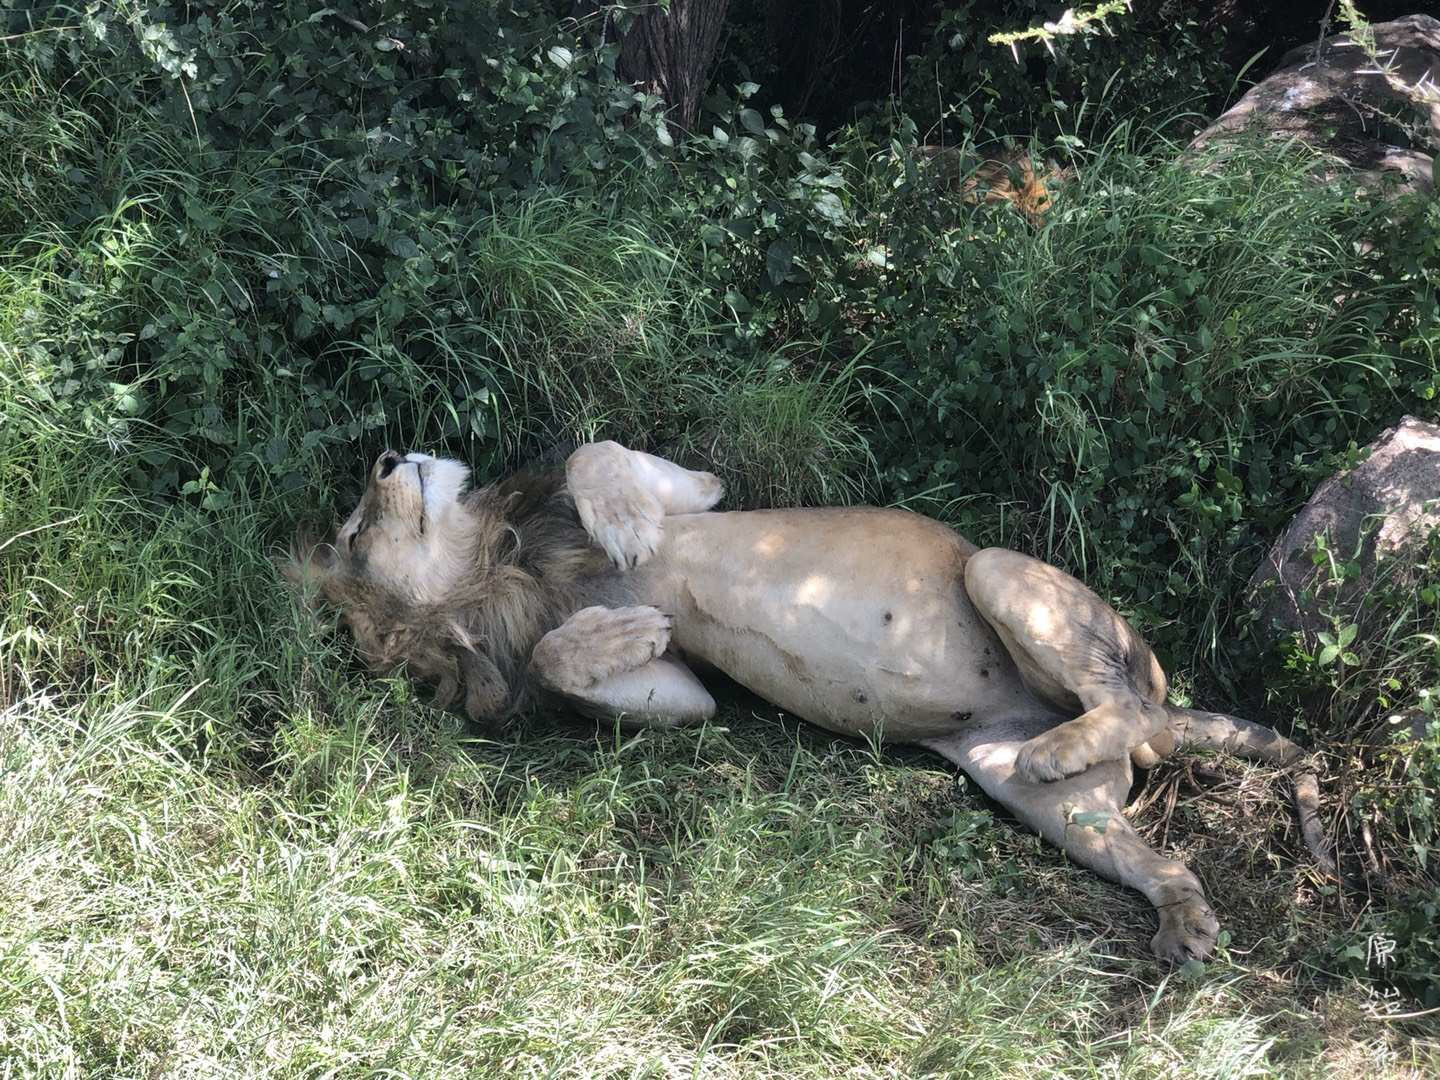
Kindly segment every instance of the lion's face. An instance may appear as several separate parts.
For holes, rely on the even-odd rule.
[[[458,461],[385,451],[373,465],[360,503],[326,543],[297,538],[289,557],[277,560],[283,576],[305,593],[338,610],[364,660],[376,671],[391,671],[403,664],[414,674],[436,683],[436,703],[443,708],[463,689],[467,713],[474,719],[498,719],[508,714],[523,697],[523,686],[512,674],[547,627],[546,600],[536,592],[529,574],[506,559],[518,550],[519,534],[503,515],[513,496],[500,496],[494,487],[467,493],[469,470]]]
[[[335,571],[355,581],[368,581],[418,605],[438,602],[463,568],[456,564],[468,548],[465,510],[459,499],[468,484],[469,470],[461,463],[417,453],[401,454],[386,450],[373,465],[367,489],[359,504],[337,531],[335,541]]]
[[[328,544],[304,545],[282,564],[286,576],[299,585],[316,587],[325,599],[343,610],[359,640],[369,636],[363,623],[384,611],[383,622],[404,617],[396,608],[424,608],[440,604],[456,583],[464,577],[473,547],[474,519],[461,498],[469,482],[469,470],[461,463],[417,453],[403,455],[388,450],[373,463],[365,495]]]

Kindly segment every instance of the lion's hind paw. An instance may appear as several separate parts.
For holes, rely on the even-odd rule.
[[[1190,960],[1203,960],[1213,952],[1219,936],[1219,923],[1213,911],[1202,896],[1190,895],[1175,903],[1157,907],[1160,920],[1160,929],[1152,940],[1152,949],[1159,958],[1175,964],[1183,964]]]
[[[1083,734],[1063,724],[1028,740],[1020,747],[1015,764],[1016,771],[1026,780],[1035,783],[1053,782],[1084,771],[1096,762],[1096,758]]]

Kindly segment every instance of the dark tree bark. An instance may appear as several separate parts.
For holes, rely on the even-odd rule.
[[[619,72],[623,78],[654,90],[671,105],[670,121],[680,128],[688,131],[696,118],[721,39],[730,0],[670,0],[668,11],[655,4],[640,15],[623,40],[619,60]]]

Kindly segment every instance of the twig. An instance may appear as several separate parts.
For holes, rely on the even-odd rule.
[[[1020,31],[1000,32],[989,35],[986,40],[991,44],[1010,46],[1017,63],[1019,58],[1016,46],[1019,41],[1040,40],[1053,53],[1052,40],[1056,37],[1097,32],[1088,25],[1098,21],[1103,28],[1103,20],[1111,15],[1131,10],[1131,0],[1106,0],[1093,10],[1076,14],[1073,9],[1066,9],[1058,20]]]
[[[1311,64],[1318,63],[1320,58],[1327,32],[1334,8],[1335,0],[1329,0],[1327,7],[1320,20],[1319,31]]]
[[[338,12],[332,10],[330,13],[335,19],[344,23],[362,34],[368,34],[371,28],[357,18]]]
[[[1329,847],[1325,837],[1319,809],[1320,804],[1317,775],[1313,770],[1297,773],[1294,777],[1294,796],[1302,837],[1322,873],[1334,881],[1343,884],[1337,865],[1329,852]]]
[[[1371,1010],[1371,1019],[1390,1021],[1397,1021],[1420,1018],[1440,1013],[1440,1006],[1415,1012],[1407,1013],[1387,1014]]]

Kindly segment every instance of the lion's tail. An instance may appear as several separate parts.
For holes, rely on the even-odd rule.
[[[1337,866],[1331,854],[1321,818],[1317,772],[1306,764],[1308,756],[1301,747],[1272,729],[1228,714],[1177,707],[1166,704],[1177,746],[1195,746],[1215,749],[1246,759],[1283,767],[1302,766],[1293,772],[1294,797],[1303,839],[1322,872],[1337,882],[1341,880]]]

